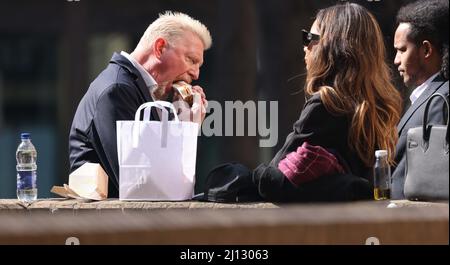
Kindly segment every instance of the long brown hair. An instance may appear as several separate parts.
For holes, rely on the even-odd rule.
[[[394,158],[395,147],[398,136],[396,126],[400,118],[401,108],[401,96],[392,83],[389,68],[385,60],[386,53],[381,30],[375,18],[362,6],[352,3],[344,3],[320,10],[316,17],[316,21],[320,36],[319,43],[311,50],[305,90],[308,96],[318,92],[324,105],[329,112],[339,115],[346,114],[351,118],[351,125],[349,131],[348,144],[359,156],[368,167],[374,163],[374,150],[379,149],[384,149],[388,151],[390,164],[394,164]]]

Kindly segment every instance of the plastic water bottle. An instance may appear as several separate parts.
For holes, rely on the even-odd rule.
[[[390,199],[390,190],[391,175],[390,166],[387,159],[388,158],[388,154],[387,150],[377,150],[375,153],[376,161],[374,167],[374,200],[385,200]]]
[[[23,202],[30,203],[37,199],[37,187],[36,183],[37,173],[37,167],[36,162],[37,154],[36,150],[34,146],[31,142],[31,137],[30,133],[21,133],[21,142],[18,147],[16,153],[17,167],[16,165],[17,173],[17,196],[19,200]]]

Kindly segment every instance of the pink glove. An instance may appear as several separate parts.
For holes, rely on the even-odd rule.
[[[334,155],[329,152],[325,149],[319,146],[313,146],[305,142],[296,150],[298,151],[287,154],[285,158],[278,163],[278,168],[289,180],[293,184],[298,187],[301,184],[318,178],[322,176],[330,175],[338,173],[346,173]]]

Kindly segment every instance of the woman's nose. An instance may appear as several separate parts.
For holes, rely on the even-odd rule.
[[[309,50],[308,47],[309,46],[303,46],[303,49],[306,54]]]

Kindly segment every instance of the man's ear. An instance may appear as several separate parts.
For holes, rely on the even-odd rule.
[[[423,48],[422,52],[424,53],[424,58],[428,59],[429,58],[430,58],[434,51],[434,47],[432,45],[428,40],[424,40],[422,43],[422,48]]]
[[[165,39],[161,38],[157,38],[154,43],[153,50],[154,48],[154,53],[156,57],[156,58],[160,59],[164,50],[166,46],[167,42]]]

